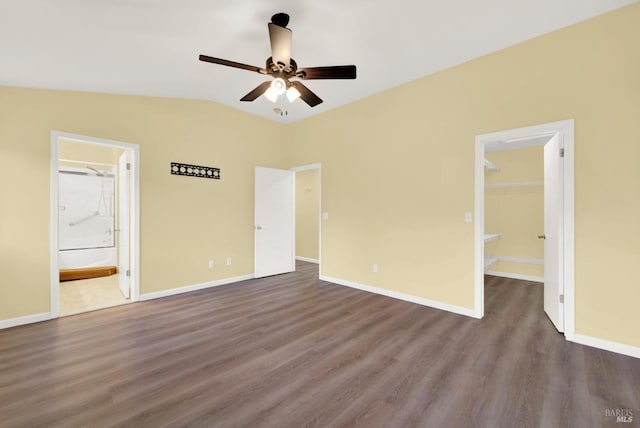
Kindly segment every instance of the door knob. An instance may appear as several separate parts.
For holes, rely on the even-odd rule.
[[[538,239],[546,239],[546,235],[538,235]]]
[[[255,229],[258,230],[262,230],[262,227],[260,226],[255,226]]]

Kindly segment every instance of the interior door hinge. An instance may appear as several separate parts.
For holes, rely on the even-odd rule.
[[[563,305],[564,301],[564,294],[560,294],[559,299],[560,303],[562,303]]]
[[[130,277],[130,271],[128,268],[126,271],[126,276],[129,277]]]
[[[560,157],[564,157],[565,153],[565,152],[564,148],[560,148]]]
[[[127,170],[131,170],[131,163],[127,163],[126,166],[126,168]]]

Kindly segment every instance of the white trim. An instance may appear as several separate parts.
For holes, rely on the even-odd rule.
[[[477,318],[473,309],[466,308],[441,302],[431,300],[411,295],[362,284],[347,280],[321,275],[320,278],[321,280],[348,287],[401,300],[433,308],[471,317]]]
[[[310,258],[299,256],[295,256],[296,260],[302,261],[310,263],[319,264],[319,259]]]
[[[516,143],[524,138],[528,139],[559,134],[561,138],[561,145],[564,149],[564,156],[562,164],[563,202],[563,215],[564,235],[563,239],[564,287],[563,293],[565,297],[563,308],[564,312],[564,333],[567,340],[571,340],[575,334],[575,283],[574,260],[575,254],[574,241],[574,119],[560,121],[476,136],[475,141],[475,228],[474,249],[475,253],[474,262],[474,312],[477,318],[482,318],[484,314],[484,207],[485,185],[485,145],[499,140]]]
[[[319,231],[319,238],[318,259],[318,263],[319,267],[318,272],[319,276],[322,275],[323,270],[322,267],[322,246],[323,238],[322,240],[323,235],[322,231],[323,229],[322,208],[323,188],[322,184],[322,180],[323,174],[321,164],[317,164],[319,165],[319,211],[318,215]]]
[[[561,142],[564,149],[564,159],[562,163],[564,170],[564,196],[563,200],[564,208],[563,228],[564,260],[564,324],[565,329],[564,333],[567,340],[573,340],[575,333],[575,241],[574,231],[575,223],[574,200],[575,185],[574,184],[574,161],[575,157],[574,124],[574,120],[568,120],[563,122],[560,128],[563,139]]]
[[[40,313],[10,319],[0,320],[0,329],[4,329],[22,325],[28,324],[50,320],[52,318],[51,313]]]
[[[637,347],[617,342],[610,341],[589,336],[578,334],[574,334],[571,339],[566,338],[572,342],[588,346],[613,352],[637,358],[640,358],[640,347]]]
[[[50,226],[50,318],[57,318],[59,315],[59,250],[58,233],[59,200],[58,187],[59,177],[58,154],[58,136],[55,132],[51,132],[50,151]]]
[[[503,256],[497,256],[499,262],[505,262],[520,263],[540,265],[544,265],[544,259],[526,258],[519,257]]]
[[[542,259],[527,258],[506,256],[501,256],[489,255],[485,254],[484,259],[484,269],[496,263],[501,262],[518,263],[540,265],[544,265],[544,260]]]
[[[146,301],[181,294],[204,289],[225,285],[248,280],[254,279],[253,273],[241,276],[226,278],[214,281],[169,289],[156,292],[141,294],[139,298],[140,301]]]
[[[140,296],[140,156],[139,145],[135,144],[112,140],[74,134],[52,130],[50,150],[51,155],[50,174],[50,269],[50,318],[57,318],[59,314],[59,275],[58,252],[58,202],[59,198],[58,191],[58,140],[63,139],[76,142],[103,146],[116,147],[133,152],[131,160],[133,171],[133,183],[132,208],[130,234],[131,238],[130,251],[132,256],[131,271],[131,301],[138,301]]]
[[[484,317],[484,273],[486,268],[486,264],[484,250],[485,243],[484,238],[485,233],[484,228],[484,215],[485,167],[485,144],[478,142],[478,137],[476,137],[475,152],[475,187],[474,192],[475,196],[474,207],[475,214],[474,235],[474,316],[480,319]]]
[[[494,276],[508,278],[535,282],[544,283],[544,279],[543,277],[513,273],[508,273],[490,270],[486,271],[485,270],[485,274]]]
[[[295,272],[296,268],[295,256],[296,252],[296,176],[295,172],[291,172],[291,176],[290,178],[292,183],[291,188],[291,199],[292,203],[290,215],[291,215],[291,253],[290,268],[289,272]]]

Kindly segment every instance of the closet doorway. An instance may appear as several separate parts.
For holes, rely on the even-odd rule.
[[[51,317],[65,316],[130,303],[138,299],[139,292],[138,269],[138,176],[137,172],[138,146],[131,144],[52,131],[51,144]]]
[[[479,318],[484,317],[484,274],[495,262],[507,262],[541,264],[543,259],[491,256],[484,246],[490,246],[489,242],[499,240],[501,236],[499,230],[485,230],[485,221],[496,203],[491,191],[499,190],[504,193],[502,203],[509,198],[509,194],[521,204],[526,202],[536,209],[544,208],[538,217],[530,221],[530,228],[539,229],[538,236],[529,236],[541,240],[540,250],[544,246],[544,273],[538,268],[537,275],[507,274],[514,278],[541,280],[544,284],[544,310],[557,330],[564,333],[567,338],[572,338],[574,333],[574,316],[573,185],[573,120],[552,123],[476,136],[476,167],[475,212],[476,216],[475,235],[475,315]],[[487,153],[506,152],[520,152],[539,159],[544,167],[536,170],[534,165],[532,179],[518,176],[510,181],[508,172],[504,180],[496,180],[494,175],[485,181],[485,174],[499,174],[500,166],[488,159]],[[533,231],[527,230],[528,235],[534,235]],[[527,170],[519,167],[511,169]]]
[[[294,173],[295,183],[295,260],[303,262],[318,264],[318,278],[321,274],[321,235],[322,225],[321,202],[321,164],[317,163],[291,168]]]

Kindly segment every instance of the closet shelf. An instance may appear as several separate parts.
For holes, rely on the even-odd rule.
[[[484,234],[484,242],[486,243],[495,240],[499,239],[501,236],[501,234]]]
[[[497,165],[490,161],[485,158],[484,163],[485,163],[485,167],[489,170],[496,171],[500,171],[500,169]]]
[[[484,258],[484,270],[486,270],[492,265],[498,262],[499,260],[497,256],[486,255]]]
[[[538,186],[542,186],[544,185],[544,181],[532,181],[530,182],[519,182],[497,183],[490,183],[485,185],[486,188],[494,188],[515,187],[523,187]]]

